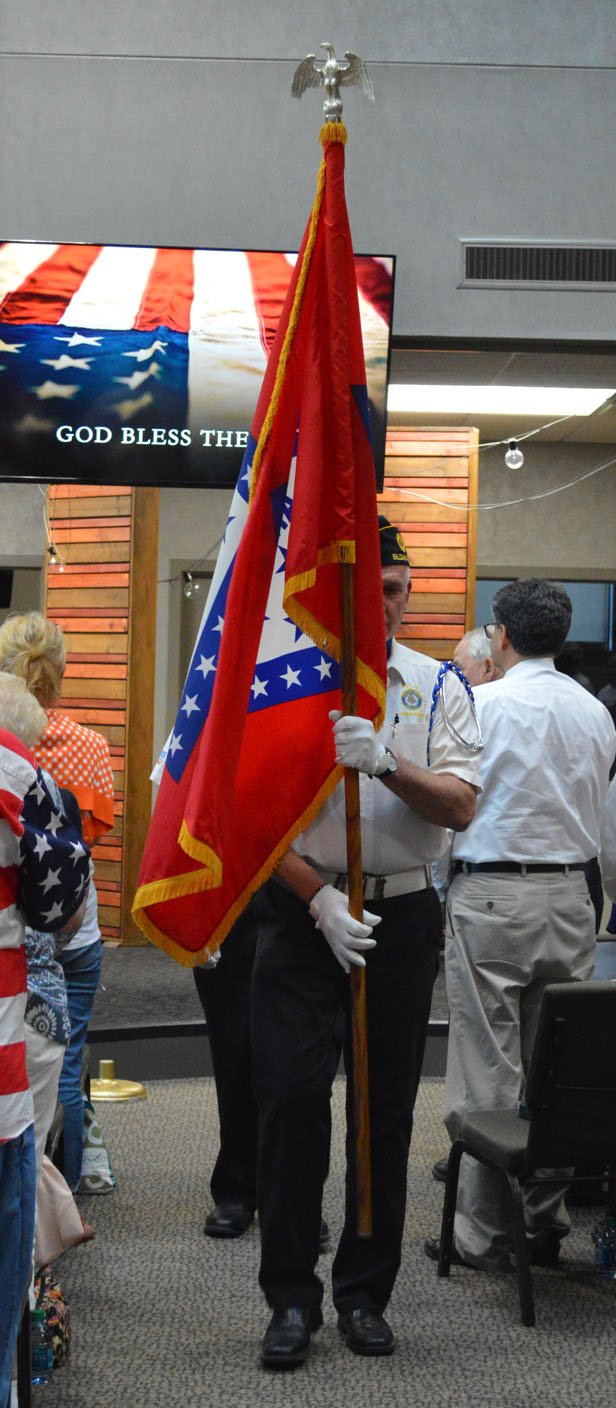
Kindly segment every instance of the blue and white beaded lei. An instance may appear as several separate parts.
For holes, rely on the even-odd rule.
[[[432,729],[438,703],[440,698],[444,722],[450,734],[460,746],[470,754],[475,755],[483,751],[483,743],[472,689],[464,673],[453,661],[449,660],[441,663],[432,693],[428,728],[427,749],[427,761],[430,765],[430,742]],[[473,741],[465,739],[454,726],[450,718],[447,710],[444,685],[444,680],[449,672],[454,673],[462,683],[469,697],[473,719],[476,730],[476,737]]]

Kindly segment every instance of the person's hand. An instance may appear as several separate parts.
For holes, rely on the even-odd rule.
[[[381,917],[363,910],[363,923],[353,918],[349,911],[347,897],[330,884],[325,884],[314,896],[309,907],[309,912],[314,919],[316,928],[322,932],[338,962],[348,974],[351,964],[361,967],[366,966],[362,952],[376,946],[376,941],[372,936],[372,929],[381,921]]]
[[[377,737],[371,721],[352,715],[343,715],[337,710],[333,710],[328,714],[334,725],[333,729],[337,762],[373,776],[378,776],[387,770],[387,750]]]

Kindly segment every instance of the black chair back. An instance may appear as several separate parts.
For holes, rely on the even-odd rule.
[[[616,982],[587,981],[552,984],[545,989],[524,1099],[531,1121],[523,1178],[541,1166],[562,1167],[575,1165],[577,1172],[616,1164]]]

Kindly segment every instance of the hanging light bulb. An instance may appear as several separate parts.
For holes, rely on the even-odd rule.
[[[524,456],[518,445],[517,440],[513,439],[508,442],[508,448],[504,457],[506,466],[513,470],[520,469],[524,463]]]
[[[52,541],[48,546],[47,550],[49,555],[49,567],[55,567],[58,561],[55,547]]]
[[[191,573],[187,571],[183,574],[185,583],[184,588],[184,593],[185,597],[190,599],[193,595],[195,590]]]

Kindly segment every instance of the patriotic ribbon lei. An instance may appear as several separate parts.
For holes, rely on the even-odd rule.
[[[453,661],[449,660],[442,663],[439,669],[432,693],[428,730],[427,749],[427,761],[429,767],[430,761],[430,739],[438,702],[440,698],[444,722],[450,734],[460,746],[473,756],[483,751],[483,742],[472,689],[464,673]],[[472,715],[476,731],[476,737],[472,740],[465,739],[459,732],[451,720],[447,708],[444,685],[445,678],[449,672],[454,673],[464,686],[470,700]]]

